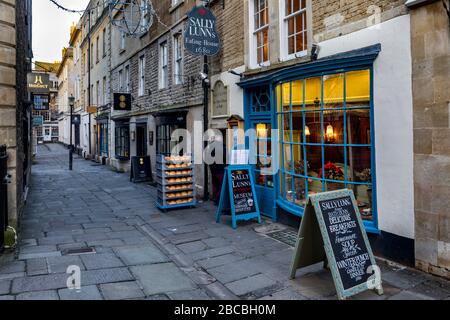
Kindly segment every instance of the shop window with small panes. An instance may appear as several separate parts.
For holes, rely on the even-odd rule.
[[[308,196],[316,193],[347,188],[353,190],[363,219],[369,222],[374,220],[374,201],[375,197],[372,193],[373,169],[372,118],[371,70],[356,70],[307,78],[281,83],[276,87],[277,115],[279,134],[280,166],[279,182],[281,199],[297,206],[304,207]]]
[[[130,159],[130,134],[129,123],[127,122],[120,123],[118,122],[115,127],[115,157],[120,160],[126,160]]]

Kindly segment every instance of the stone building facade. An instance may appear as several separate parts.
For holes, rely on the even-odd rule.
[[[133,98],[132,112],[112,111],[111,138],[111,163],[114,168],[123,171],[129,170],[129,156],[149,155],[154,169],[156,162],[156,154],[161,153],[157,145],[161,139],[159,128],[169,125],[187,129],[193,135],[188,152],[201,160],[202,144],[197,142],[203,141],[203,124],[204,114],[202,81],[199,74],[203,71],[203,57],[195,56],[184,49],[183,34],[187,19],[186,15],[198,1],[182,1],[172,6],[172,1],[160,1],[152,3],[159,18],[154,17],[154,22],[149,32],[137,39],[125,38],[123,48],[121,42],[121,34],[117,28],[112,27],[112,48],[121,48],[112,52],[112,92],[130,92]],[[227,72],[232,68],[243,72],[244,60],[243,27],[244,17],[240,13],[243,7],[241,2],[230,2],[225,5],[218,1],[211,3],[211,9],[216,16],[218,31],[222,38],[223,49],[220,55],[208,59],[210,83],[209,126],[218,129],[226,129],[226,119],[233,113],[242,113],[242,91],[236,84],[240,78]],[[227,105],[226,112],[217,117],[211,116],[214,102],[213,90],[218,81],[224,85]],[[118,125],[129,127],[130,143],[127,156],[115,156],[116,150],[123,150],[117,144],[116,134]],[[196,168],[196,183],[198,196],[204,194],[204,168],[200,163]],[[179,115],[181,120],[178,124],[167,124],[163,122],[170,118],[172,122]],[[145,70],[143,74],[139,71],[141,63],[145,63]],[[143,75],[145,83],[142,89],[139,82]],[[163,63],[161,54],[165,55]]]
[[[411,50],[410,13],[403,0],[370,2],[361,0],[343,1],[322,0],[318,1],[305,0],[261,1],[245,0],[243,10],[245,17],[245,53],[246,73],[241,85],[244,89],[244,116],[247,128],[258,129],[264,140],[270,129],[284,129],[288,135],[278,134],[278,145],[272,142],[271,154],[266,154],[274,163],[277,156],[280,164],[279,172],[273,177],[263,174],[260,163],[255,169],[258,198],[262,212],[275,220],[287,217],[297,219],[302,216],[306,196],[312,193],[348,188],[353,190],[364,216],[364,223],[377,253],[386,257],[414,264],[415,221],[414,208],[412,69]],[[328,179],[326,164],[337,166],[347,173],[337,179]],[[366,112],[347,110],[348,105],[366,107]],[[360,176],[365,171],[369,176]]]
[[[27,73],[31,71],[31,60],[32,56],[31,43],[31,0],[21,1],[8,0],[0,2],[0,81],[0,144],[6,144],[8,156],[8,172],[12,177],[8,189],[9,220],[11,225],[15,226],[22,211],[27,192],[31,167],[31,112],[29,98],[27,90]]]
[[[416,238],[415,242],[416,266],[422,270],[450,278],[450,211],[449,207],[450,191],[450,77],[450,17],[446,11],[442,1],[423,1],[417,5],[417,1],[409,1],[411,8],[412,57],[413,61],[414,153],[415,226]]]
[[[70,97],[74,97],[74,74],[73,50],[72,46],[67,48],[63,48],[62,53],[62,60],[57,72],[58,82],[58,106],[59,116],[58,120],[59,132],[59,142],[67,146],[71,144],[70,139],[70,134],[71,126],[69,100]]]

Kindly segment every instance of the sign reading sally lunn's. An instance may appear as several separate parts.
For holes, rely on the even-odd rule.
[[[188,23],[184,35],[184,40],[185,48],[190,52],[195,55],[213,56],[218,54],[221,47],[221,43],[216,26],[216,18],[210,10],[202,6],[196,6],[187,14],[188,18]]]
[[[216,214],[216,222],[219,223],[224,212],[230,210],[231,212],[232,226],[235,230],[237,227],[237,221],[247,221],[253,219],[257,219],[260,224],[261,222],[261,218],[257,200],[254,180],[251,166],[247,165],[232,165],[225,168],[225,173],[223,181],[220,199]]]

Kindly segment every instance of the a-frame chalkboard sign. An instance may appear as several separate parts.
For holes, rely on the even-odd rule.
[[[381,283],[381,276],[372,252],[357,205],[353,192],[349,190],[340,190],[331,192],[317,194],[309,197],[300,228],[291,268],[290,278],[294,280],[297,269],[321,262],[330,268],[339,299],[344,299],[367,290],[374,290],[380,295],[384,294]]]
[[[261,223],[261,218],[255,190],[255,185],[252,173],[251,166],[247,165],[234,165],[226,167],[222,186],[220,199],[216,214],[216,222],[219,223],[225,210],[231,210],[232,226],[235,230],[237,227],[237,221],[256,219]]]
[[[149,156],[147,156],[139,157],[135,156],[131,158],[131,160],[130,181],[131,181],[135,183],[145,182],[150,181],[148,182],[153,182],[152,172],[151,167],[151,161]]]

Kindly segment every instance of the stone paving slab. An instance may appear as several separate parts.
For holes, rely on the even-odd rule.
[[[124,265],[120,259],[114,254],[106,253],[102,253],[104,254],[98,254],[80,255],[81,259],[88,270],[102,269],[119,267],[123,267]]]
[[[17,273],[21,272],[25,272],[25,262],[23,261],[15,261],[7,264],[1,265],[0,266],[0,274]]]
[[[162,264],[158,264],[138,266],[134,266],[130,268],[132,272],[142,285],[147,296],[150,295],[195,289],[197,288],[192,281],[178,268],[172,263],[164,263]]]
[[[58,290],[58,293],[61,300],[103,300],[103,298],[100,292],[96,286],[92,285],[90,286],[81,287],[80,291],[78,291],[74,289],[62,289]]]
[[[22,293],[16,296],[16,300],[59,300],[59,297],[57,291],[53,290],[47,290],[49,291],[44,291],[28,292]]]
[[[68,274],[56,274],[52,275],[45,275],[41,276],[27,277],[17,278],[13,280],[11,292],[14,294],[28,292],[47,290],[56,289],[66,288],[67,286],[66,282],[68,277]]]
[[[146,296],[136,281],[128,281],[130,282],[109,283],[100,285],[100,288],[103,295],[107,300],[115,300],[134,299],[143,298]]]
[[[407,290],[404,290],[399,293],[394,295],[387,299],[390,300],[432,300],[432,298],[428,296],[419,293],[415,293]]]
[[[27,275],[31,276],[35,276],[47,274],[48,272],[47,264],[47,260],[44,258],[34,258],[36,259],[32,259],[26,260],[27,271]]]
[[[66,273],[69,266],[78,266],[81,270],[85,270],[85,266],[81,260],[78,256],[63,256],[61,257],[50,257],[45,260],[47,260],[47,264],[48,272],[51,273]]]
[[[205,291],[200,289],[196,289],[196,290],[183,291],[179,292],[169,293],[168,295],[171,300],[211,300],[211,298]]]
[[[135,265],[151,264],[158,263],[167,262],[170,260],[163,253],[153,245],[149,244],[149,245],[137,247],[131,246],[118,247],[114,249],[116,253],[122,260],[126,264],[130,266]]]
[[[9,293],[10,293],[11,281],[9,280],[0,280],[0,295],[5,295]]]
[[[114,268],[110,269],[90,270],[82,272],[82,285],[88,285],[108,283],[116,282],[129,281],[134,280],[134,278],[131,274],[128,268]]]
[[[249,294],[255,291],[261,290],[275,286],[277,283],[271,279],[261,274],[259,274],[244,279],[226,284],[225,286],[229,289],[235,294],[239,296],[243,296],[244,295]]]

